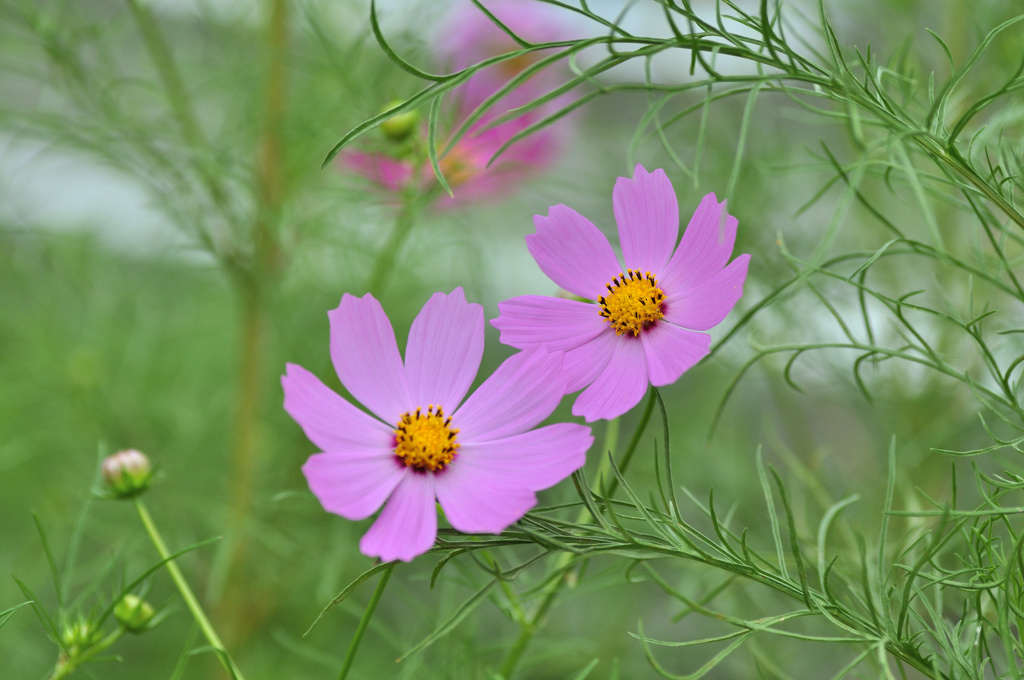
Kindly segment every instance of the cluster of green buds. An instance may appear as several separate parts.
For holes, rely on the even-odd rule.
[[[134,449],[125,449],[103,459],[101,470],[103,478],[111,495],[115,498],[127,499],[138,495],[148,489],[153,480],[153,468],[148,458],[140,452]]]
[[[66,655],[70,658],[75,658],[85,651],[97,645],[103,638],[102,630],[91,621],[84,618],[79,618],[65,626],[61,636],[61,642]]]
[[[61,632],[59,643],[61,648],[55,668],[48,678],[52,680],[63,680],[73,674],[79,667],[97,660],[97,656],[117,641],[125,632],[139,634],[153,628],[159,621],[153,606],[139,596],[130,593],[122,596],[113,607],[113,614],[119,625],[117,629],[105,634],[99,621],[80,616],[70,623],[66,624]]]

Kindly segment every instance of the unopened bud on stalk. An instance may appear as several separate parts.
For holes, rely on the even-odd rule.
[[[114,607],[114,616],[124,629],[132,633],[141,633],[148,629],[148,625],[155,615],[155,610],[148,602],[137,596],[129,593],[123,596]]]
[[[379,124],[383,134],[391,141],[400,142],[408,138],[418,125],[419,121],[419,114],[417,110],[412,110],[397,114]],[[392,101],[382,112],[395,107],[401,103],[400,101]]]
[[[139,494],[146,490],[151,484],[153,471],[149,460],[145,455],[135,449],[126,449],[105,458],[102,464],[102,475],[114,497],[121,498],[130,498]]]

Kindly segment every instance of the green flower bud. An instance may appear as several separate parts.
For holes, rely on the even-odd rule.
[[[115,604],[114,615],[117,620],[129,633],[142,633],[148,629],[148,625],[155,615],[155,610],[148,602],[131,593],[125,595]]]
[[[149,460],[145,455],[135,449],[127,449],[107,457],[102,464],[102,475],[114,497],[121,498],[130,498],[139,494],[146,490],[152,482],[153,471]]]
[[[62,632],[61,640],[69,656],[74,656],[98,643],[102,638],[102,631],[95,627],[93,623],[88,620],[79,618],[71,624],[67,625]]]
[[[418,111],[414,110],[397,114],[386,120],[380,124],[380,128],[385,137],[391,141],[400,142],[408,138],[415,130],[419,122],[420,117]],[[394,107],[401,103],[400,101],[394,101],[381,111],[385,111]]]

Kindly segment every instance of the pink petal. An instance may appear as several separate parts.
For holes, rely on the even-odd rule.
[[[572,410],[573,415],[582,416],[589,422],[599,419],[613,419],[627,412],[641,400],[646,392],[648,384],[648,375],[644,350],[642,341],[629,335],[616,336],[613,355],[605,368],[597,378],[577,399]]]
[[[411,474],[404,466],[398,463],[393,451],[385,449],[361,449],[349,448],[342,452],[331,452],[315,454],[309,458],[302,468],[311,490],[320,501],[325,510],[351,520],[365,519],[379,509],[405,474]]]
[[[545,489],[565,479],[585,463],[587,451],[593,443],[590,427],[571,423],[558,423],[499,440],[467,444],[459,449],[456,460],[449,469],[468,468],[481,475],[489,475],[505,481],[509,484],[533,491]]]
[[[553,163],[559,155],[560,145],[556,135],[548,128],[540,130],[526,138],[517,141],[507,148],[497,160],[487,168],[494,154],[514,137],[537,121],[536,117],[527,115],[500,124],[489,128],[483,120],[473,125],[467,135],[455,147],[478,162],[480,168],[485,171],[500,168],[504,171],[516,171],[523,172],[544,167]],[[525,105],[529,100],[521,102]]]
[[[629,269],[639,269],[642,273],[653,272],[656,276],[663,271],[676,245],[679,228],[679,214],[677,198],[672,186],[664,171],[659,169],[649,173],[640,165],[636,165],[632,179],[620,178],[616,181],[613,193],[613,204],[625,265]]]
[[[651,384],[657,386],[666,385],[675,382],[686,371],[708,354],[711,339],[709,335],[680,328],[669,323],[659,322],[643,332],[640,336],[645,354]]]
[[[719,203],[712,192],[704,197],[687,226],[678,248],[658,280],[663,290],[681,290],[691,287],[715,274],[725,266],[732,254],[738,222],[734,217],[728,215],[726,201]]]
[[[544,348],[530,348],[505,360],[485,382],[474,392],[452,416],[452,425],[459,429],[458,440],[462,445],[508,437],[531,429],[551,414],[565,394],[566,378],[562,372],[563,352],[548,353]]]
[[[438,499],[450,524],[459,531],[470,533],[499,533],[521,517],[537,503],[534,492],[487,471],[453,462],[444,473],[436,476],[436,491]]]
[[[413,176],[413,165],[407,161],[397,160],[380,153],[367,153],[355,150],[347,150],[338,157],[342,165],[354,171],[386,189],[393,191],[398,191],[411,183]]]
[[[520,296],[499,303],[499,317],[491,321],[491,325],[501,331],[500,341],[504,344],[523,349],[534,346],[543,346],[551,350],[570,350],[587,343],[608,327],[600,314],[600,306],[573,300],[541,296]]]
[[[392,437],[391,428],[354,407],[322,383],[315,375],[295,364],[286,364],[286,373],[281,380],[285,396],[284,408],[300,426],[308,438],[322,451],[338,451],[353,447],[389,447]]]
[[[565,290],[588,299],[595,299],[604,293],[606,284],[622,270],[607,239],[591,222],[575,211],[563,205],[557,205],[549,208],[549,216],[533,216],[538,233],[526,236],[527,247],[542,270],[551,280]]]
[[[572,393],[590,385],[607,366],[613,356],[618,343],[617,336],[610,326],[606,326],[603,332],[587,343],[565,353],[564,372],[567,378],[566,393]]]
[[[435,478],[432,474],[408,473],[402,479],[391,495],[379,517],[360,541],[360,551],[365,555],[379,558],[384,561],[399,560],[407,562],[429,550],[433,546],[437,532],[437,520],[434,487]]]
[[[724,269],[677,294],[668,294],[663,307],[664,318],[672,324],[694,330],[708,330],[719,324],[732,309],[743,294],[743,287],[747,273],[750,255],[744,254],[736,258]]]
[[[441,167],[453,191],[453,196],[439,200],[439,208],[451,208],[467,202],[499,197],[514,192],[519,184],[531,174],[539,171],[550,165],[558,158],[562,142],[556,131],[560,126],[545,129],[513,143],[491,165],[490,160],[498,150],[515,135],[537,121],[535,116],[527,115],[484,130],[488,116],[474,124],[463,138],[459,140],[446,158],[442,160]],[[433,182],[432,170],[426,166],[423,173]]]
[[[469,3],[452,3],[448,7],[452,10],[446,15],[442,30],[445,40],[438,42],[435,46],[439,54],[452,62],[452,69],[460,70],[485,59],[519,48],[506,32],[485,14]],[[546,5],[518,0],[492,0],[485,3],[487,10],[516,35],[532,43],[552,42],[569,38],[572,34],[562,16]],[[507,83],[510,77],[506,72],[502,84]]]
[[[410,397],[405,370],[400,357],[392,327],[379,302],[368,294],[360,299],[345,293],[338,308],[329,312],[331,343],[330,347],[333,364],[342,383],[356,399],[387,423],[397,423],[398,419],[415,404]]]
[[[450,413],[457,409],[477,374],[484,349],[484,319],[482,305],[467,303],[463,290],[459,286],[449,295],[435,293],[425,305],[411,326],[406,352],[406,371],[412,403],[425,409],[429,405],[441,406]]]

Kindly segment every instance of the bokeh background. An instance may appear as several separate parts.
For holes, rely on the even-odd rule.
[[[15,575],[54,617],[102,609],[121,585],[157,560],[129,504],[93,499],[100,457],[121,448],[137,447],[157,462],[162,480],[145,498],[170,545],[177,548],[224,536],[179,560],[249,678],[334,678],[373,584],[366,583],[303,638],[320,609],[372,563],[356,550],[367,525],[327,515],[306,488],[299,466],[315,449],[283,411],[279,379],[286,361],[302,364],[340,391],[329,361],[327,313],[345,292],[362,293],[397,214],[395,194],[324,156],[346,131],[424,85],[389,61],[371,35],[368,1],[233,2],[0,0],[0,610],[25,600]],[[378,294],[402,344],[411,319],[432,292],[460,286],[494,318],[498,302],[513,295],[556,293],[523,246],[535,215],[560,202],[574,207],[614,238],[610,187],[637,162],[666,169],[677,190],[684,219],[709,190],[727,199],[740,224],[736,251],[754,254],[745,296],[716,338],[793,274],[780,249],[807,256],[838,225],[829,253],[878,249],[890,236],[866,209],[845,203],[822,145],[846,163],[859,153],[846,128],[777,94],[724,99],[666,129],[669,152],[655,134],[637,130],[654,97],[638,90],[597,98],[558,128],[564,146],[553,166],[530,177],[501,198],[423,209]],[[895,441],[900,503],[913,506],[915,486],[939,498],[949,492],[951,461],[932,450],[986,445],[970,390],[934,373],[890,362],[868,372],[873,402],[857,390],[847,353],[820,352],[799,360],[792,373],[801,394],[782,377],[788,356],[761,361],[742,378],[711,433],[711,422],[733,378],[759,346],[835,338],[836,323],[808,291],[764,309],[707,361],[663,392],[670,414],[676,479],[704,500],[713,487],[717,505],[765,547],[769,530],[754,461],[757,448],[789,481],[801,533],[812,538],[824,507],[854,493],[861,499],[846,510],[845,548],[856,554],[854,533],[877,534],[890,443]],[[518,632],[496,593],[432,646],[396,665],[396,660],[450,617],[488,576],[466,555],[451,562],[432,589],[429,576],[440,556],[431,554],[396,570],[352,671],[352,678],[485,678]],[[523,678],[570,678],[596,659],[591,677],[652,677],[636,632],[639,619],[653,638],[681,640],[707,635],[707,620],[688,615],[619,560],[595,559],[576,588],[565,589],[519,672]],[[984,33],[1011,13],[999,3],[858,0],[826,4],[842,45],[906,61],[924,82],[932,69],[948,73],[944,54],[924,29],[940,33],[960,63]],[[157,629],[112,647],[121,660],[85,667],[79,676],[113,679],[223,677],[213,655],[188,651],[202,646],[165,573],[155,574],[148,599],[171,612]],[[827,678],[853,656],[846,648],[785,645],[752,643],[708,677]],[[446,4],[379,2],[383,31],[405,59],[439,71]],[[44,678],[58,650],[30,608],[23,608],[0,631],[2,677]],[[917,288],[961,306],[971,299],[967,277],[926,262],[920,270],[882,269],[880,283],[899,295]],[[909,233],[928,234],[917,204],[879,173],[865,181],[864,191]],[[715,604],[751,617],[781,610],[776,596],[736,581]],[[1020,43],[998,40],[973,79],[978,92],[1004,77]],[[712,592],[724,578],[695,564],[666,567],[675,585],[697,596]],[[656,2],[629,3],[622,25],[639,33],[668,35]],[[690,77],[688,53],[668,53],[649,64],[652,82],[685,83]],[[813,2],[789,4],[798,39],[820,49]],[[693,672],[710,656],[706,649],[658,650],[673,672]],[[630,475],[636,488],[652,484],[654,419]],[[961,213],[934,197],[934,219],[953,241],[968,228]],[[638,59],[606,74],[604,83],[644,82],[646,66]],[[556,12],[571,37],[599,35],[602,29],[569,12]],[[482,377],[510,354],[489,328]],[[856,316],[856,294],[821,284],[843,315]],[[153,35],[163,41],[180,81],[170,93]],[[39,529],[44,533],[69,599],[60,605]],[[929,336],[953,358],[961,347],[938,323]],[[577,499],[568,482],[542,495],[547,504]],[[545,573],[534,568],[511,585],[527,593]],[[608,0],[590,6],[611,19],[628,5]],[[630,438],[638,415],[623,417],[618,446]],[[680,95],[672,110],[702,101],[699,91]],[[751,66],[722,59],[722,69],[748,73]],[[378,130],[354,143],[380,145]],[[554,418],[569,418],[568,400]]]

